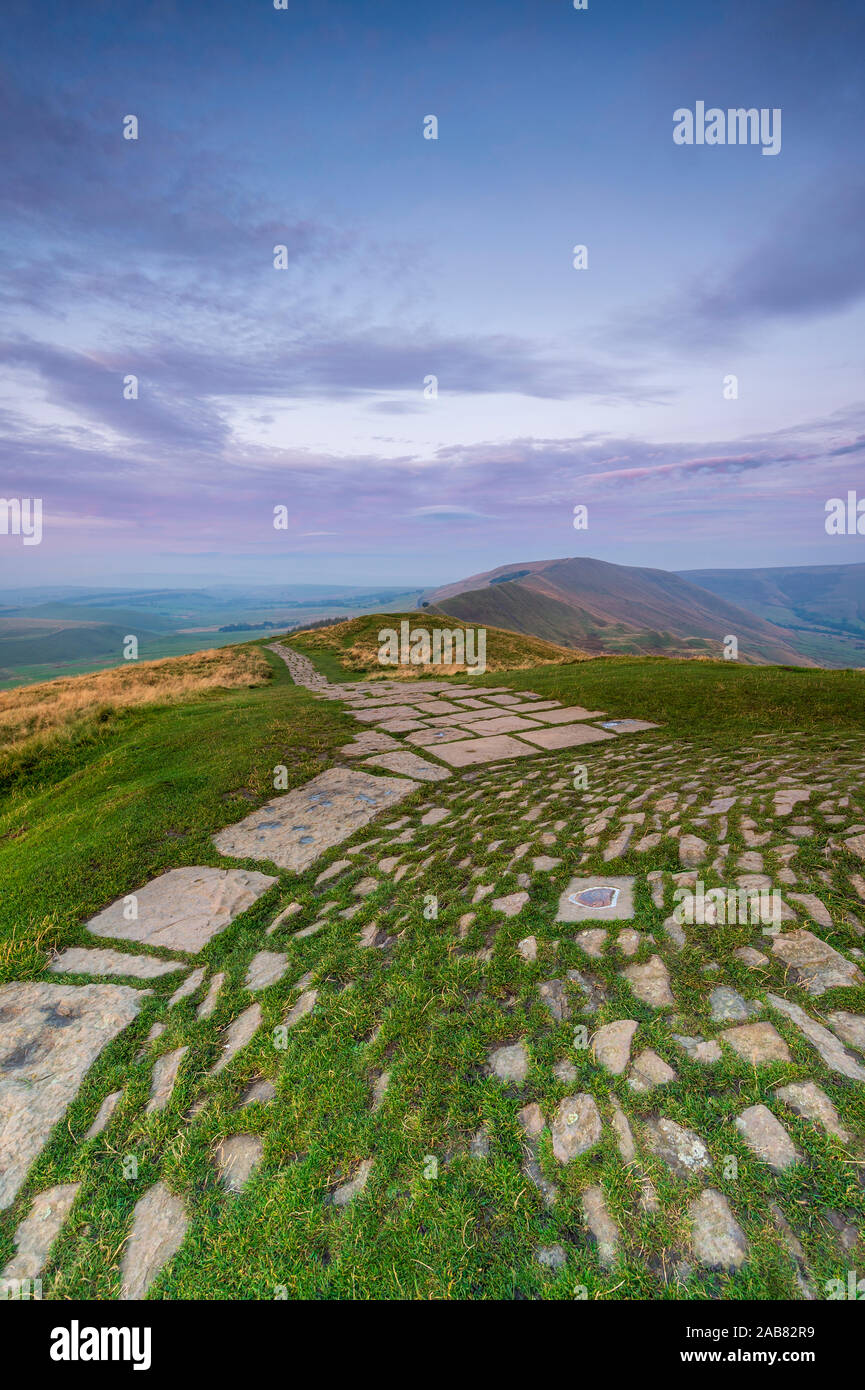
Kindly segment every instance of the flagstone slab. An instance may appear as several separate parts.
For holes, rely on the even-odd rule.
[[[336,1188],[332,1196],[332,1201],[335,1206],[342,1207],[347,1205],[365,1189],[372,1169],[374,1160],[369,1158],[362,1161],[352,1178],[341,1184]]]
[[[77,1093],[89,1068],[107,1045],[136,1018],[147,994],[129,986],[109,984],[72,985],[25,981],[0,987],[0,1211],[11,1205],[29,1169]]]
[[[275,1100],[277,1095],[276,1088],[268,1078],[261,1078],[254,1081],[247,1087],[242,1096],[240,1102],[243,1107],[252,1104],[268,1104]]]
[[[218,972],[211,979],[206,996],[196,1010],[196,1016],[198,1020],[206,1019],[212,1015],[215,1010],[218,996],[225,978],[224,972]]]
[[[121,1264],[121,1285],[120,1300],[135,1301],[142,1299],[158,1275],[182,1245],[189,1223],[182,1200],[170,1192],[163,1182],[157,1182],[144,1194],[135,1207],[132,1225]]]
[[[97,936],[136,941],[177,951],[196,953],[252,904],[276,882],[276,878],[253,871],[204,867],[185,867],[172,870],[150,881],[134,893],[119,899],[86,923],[89,931]],[[133,920],[126,920],[131,900],[138,912]],[[263,819],[262,812],[257,812],[247,819]]]
[[[417,715],[413,706],[405,704],[392,704],[373,709],[365,708],[352,710],[354,717],[360,722],[376,724],[399,719],[412,719]]]
[[[15,1233],[15,1253],[0,1274],[0,1279],[33,1280],[39,1277],[49,1255],[51,1248],[67,1219],[80,1184],[71,1183],[55,1186],[40,1193],[34,1200],[29,1214],[21,1223]],[[2,1282],[0,1282],[0,1298],[2,1298]]]
[[[592,1042],[592,1048],[596,1062],[612,1074],[621,1075],[629,1064],[631,1043],[639,1025],[637,1021],[628,1019],[621,1019],[603,1025],[595,1033]]]
[[[379,754],[365,760],[366,764],[377,766],[393,772],[407,775],[423,782],[441,781],[450,777],[451,773],[446,769],[432,764],[418,755],[407,750],[398,752]]]
[[[489,737],[451,743],[437,750],[437,756],[454,766],[464,766],[513,758],[534,755],[536,750],[508,735],[494,735]]]
[[[602,1134],[602,1122],[594,1097],[586,1093],[566,1096],[559,1104],[550,1127],[553,1153],[559,1163],[564,1164],[592,1148],[600,1141]]]
[[[539,721],[542,717],[540,711],[550,711],[561,712],[561,702],[553,700],[544,701],[539,700],[516,704],[508,704],[504,710],[500,709],[498,713],[517,716],[525,715],[534,719],[536,714]],[[495,713],[495,706],[488,706],[491,713]]]
[[[52,973],[73,973],[97,976],[125,976],[150,979],[188,968],[183,963],[163,960],[153,956],[129,955],[123,952],[109,949],[95,949],[77,947],[69,948],[53,961],[49,968]]]
[[[506,714],[483,720],[472,721],[466,724],[471,733],[480,736],[485,736],[510,733],[522,730],[537,729],[538,725],[530,720],[516,716]]]
[[[469,672],[469,676],[473,683],[468,686],[460,687],[475,696],[481,696],[485,697],[500,693],[507,693],[508,687],[486,687],[474,685],[474,679]],[[445,689],[454,687],[441,687]],[[526,697],[524,692],[523,698]]]
[[[441,715],[458,712],[461,707],[459,704],[443,699],[431,699],[423,702],[422,707],[419,702],[416,709],[419,714],[440,716]]]
[[[595,1241],[597,1256],[602,1269],[609,1270],[614,1266],[619,1248],[619,1236],[618,1229],[608,1209],[602,1187],[596,1185],[588,1188],[582,1193],[582,1205],[584,1220]]]
[[[455,728],[446,728],[424,729],[409,733],[406,741],[416,746],[434,748],[437,744],[466,739],[464,729]]]
[[[377,752],[392,751],[397,750],[400,746],[399,741],[391,737],[389,733],[376,730],[363,730],[358,733],[352,742],[341,747],[340,752],[344,755],[350,757],[357,757]]]
[[[405,733],[419,730],[425,727],[423,721],[418,718],[389,719],[378,726],[380,730],[389,734],[400,733]]]
[[[305,785],[283,796],[275,798],[237,824],[217,833],[213,841],[220,853],[236,857],[269,860],[282,868],[302,873],[327,850],[347,839],[382,810],[391,810],[419,787],[417,782],[393,777],[377,777],[353,768],[333,768],[318,775]]]
[[[564,724],[596,718],[603,718],[604,712],[599,710],[591,711],[579,706],[561,707],[556,708],[548,707],[544,704],[530,706],[532,713],[542,724]]]
[[[502,715],[502,711],[494,707],[490,707],[486,709],[462,710],[456,714],[431,717],[424,721],[424,726],[436,729],[454,728],[460,730],[470,729],[474,723],[483,721],[493,717],[498,717]]]
[[[611,920],[632,920],[634,915],[633,892],[635,878],[628,876],[592,877],[572,878],[559,898],[555,921],[560,922],[573,922]]]
[[[598,742],[615,736],[589,725],[576,723],[555,726],[522,733],[521,737],[543,749],[556,749]]]
[[[646,1141],[652,1152],[663,1161],[674,1175],[685,1180],[695,1173],[711,1167],[711,1159],[702,1139],[693,1131],[665,1117],[651,1116],[644,1121]]]

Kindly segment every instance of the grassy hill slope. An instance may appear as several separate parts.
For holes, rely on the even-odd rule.
[[[485,628],[486,634],[486,670],[495,672],[535,668],[541,665],[571,663],[583,654],[534,636],[524,636],[489,625],[483,619],[472,622],[455,622],[452,617],[436,611],[425,610],[399,613],[379,613],[351,619],[324,629],[291,633],[285,641],[314,660],[331,680],[342,680],[362,674],[409,680],[432,674],[440,675],[453,673],[464,668],[431,664],[390,666],[379,663],[379,631],[392,629],[399,633],[402,621],[409,623],[409,631],[416,628],[452,630]]]

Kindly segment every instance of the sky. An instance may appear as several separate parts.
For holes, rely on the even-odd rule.
[[[578,11],[571,0],[288,0],[277,10],[272,0],[3,0],[0,117],[6,148],[0,191],[0,497],[42,500],[41,543],[0,533],[0,585],[270,583],[439,584],[514,561],[575,555],[667,569],[860,562],[865,536],[826,534],[826,500],[865,488],[862,346],[865,339],[863,7],[854,0],[725,0],[725,4],[594,0]],[[705,107],[781,110],[781,150],[771,156],[758,145],[674,143],[674,112]],[[573,528],[576,505],[587,508],[587,528]],[[586,247],[586,268],[574,268],[574,247]]]

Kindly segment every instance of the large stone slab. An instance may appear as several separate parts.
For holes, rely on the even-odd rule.
[[[87,922],[88,929],[96,936],[138,941],[177,951],[196,953],[252,904],[277,881],[274,877],[248,870],[201,867],[185,867],[172,870],[150,881],[134,893],[119,899]],[[135,915],[131,921],[126,918],[134,909]]]
[[[271,861],[281,867],[301,874],[326,851],[347,839],[383,810],[389,811],[419,787],[417,782],[397,777],[378,777],[353,768],[334,768],[318,775],[303,787],[272,800],[237,824],[218,833],[213,841],[220,854]]]
[[[98,976],[122,976],[149,979],[188,968],[182,962],[168,961],[153,956],[131,955],[112,949],[93,949],[76,947],[69,948],[53,961],[49,968],[52,973],[77,973]]]
[[[482,737],[486,736],[511,733],[538,728],[537,723],[520,716],[508,714],[501,714],[496,717],[473,721],[466,721],[466,725],[472,733]]]
[[[508,735],[495,735],[488,737],[450,743],[436,750],[438,757],[454,766],[463,766],[524,756],[531,756],[537,753],[535,749]]]
[[[846,1044],[865,1054],[865,1015],[859,1015],[842,1010],[831,1012],[827,1016],[827,1020],[834,1033]]]
[[[559,922],[581,922],[587,920],[631,920],[634,914],[633,895],[634,878],[629,876],[572,878],[559,899],[555,920]]]
[[[850,1143],[851,1136],[841,1125],[837,1110],[827,1095],[812,1081],[797,1081],[776,1089],[776,1097],[805,1119],[819,1124],[830,1134],[838,1138],[845,1143]]]
[[[402,719],[411,719],[417,716],[413,706],[404,704],[400,705],[391,704],[375,709],[364,708],[352,710],[354,717],[361,722],[370,723],[377,723]],[[456,705],[448,708],[455,709]]]
[[[106,984],[74,985],[28,982],[0,986],[0,1211],[10,1205],[26,1178],[28,1170],[77,1093],[85,1075],[102,1050],[136,1017],[146,994],[129,986]]]
[[[613,1075],[621,1075],[625,1070],[630,1059],[630,1050],[632,1039],[639,1026],[637,1021],[626,1019],[605,1024],[595,1032],[592,1044],[595,1060]]]
[[[418,755],[407,750],[396,752],[378,754],[364,760],[368,764],[381,767],[389,771],[406,775],[421,781],[438,781],[447,779],[452,775],[447,769],[434,765]]]
[[[521,737],[541,748],[548,749],[557,749],[591,743],[614,737],[614,735],[595,728],[594,726],[576,723],[566,724],[521,733]]]
[[[397,751],[400,746],[399,742],[387,733],[377,730],[364,730],[357,733],[352,742],[341,747],[340,751],[344,756],[355,757],[369,755],[376,752],[391,751]]]
[[[801,929],[776,936],[772,942],[773,953],[781,959],[787,967],[792,979],[812,996],[820,996],[829,989],[840,987],[853,987],[865,983],[865,978],[855,964],[844,957],[827,943],[805,929]]]
[[[434,748],[437,744],[456,741],[465,739],[464,730],[457,728],[432,728],[409,733],[406,741],[420,747]]]
[[[256,1003],[245,1010],[227,1027],[222,1038],[222,1054],[212,1069],[212,1074],[219,1074],[229,1063],[236,1054],[249,1043],[261,1024],[262,1014],[260,1005]]]

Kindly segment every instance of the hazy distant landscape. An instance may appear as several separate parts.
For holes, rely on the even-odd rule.
[[[590,654],[649,655],[718,658],[724,637],[731,632],[740,642],[740,659],[749,663],[814,664],[837,668],[865,666],[865,564],[767,569],[717,569],[679,573],[580,558],[517,562],[431,590],[412,586],[375,589],[329,585],[213,586],[207,589],[108,589],[67,587],[9,590],[0,595],[0,688],[110,668],[123,662],[123,644],[129,634],[138,637],[140,660],[183,655],[304,627],[331,618],[429,608],[462,621],[507,629]]]
[[[8,590],[0,593],[0,688],[110,668],[123,663],[123,644],[128,635],[137,636],[141,661],[183,655],[264,636],[275,627],[282,632],[336,616],[351,616],[412,606],[418,591],[380,590],[309,584],[289,586],[218,586],[205,590],[166,590],[107,589],[67,587]]]

